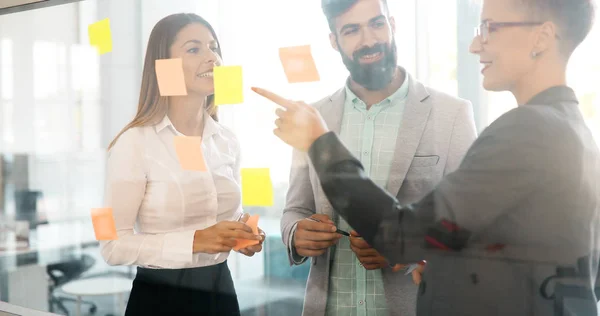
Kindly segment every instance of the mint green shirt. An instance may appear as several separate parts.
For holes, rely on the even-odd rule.
[[[361,100],[346,86],[346,98],[340,136],[343,143],[362,163],[366,173],[374,182],[382,187],[386,187],[389,176],[399,130],[408,93],[408,75],[404,83],[395,93],[379,103],[372,105],[368,111],[366,104]],[[381,270],[366,270],[360,263],[352,251],[347,237],[342,237],[333,251],[329,287],[326,311],[326,316],[386,316],[388,313]],[[339,229],[348,231],[352,230],[344,220],[339,217],[337,225]]]

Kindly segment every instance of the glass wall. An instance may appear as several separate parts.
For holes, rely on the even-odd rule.
[[[290,268],[278,223],[284,206],[291,160],[291,150],[272,135],[275,108],[250,92],[250,86],[266,87],[291,98],[315,102],[343,87],[348,74],[338,53],[330,47],[328,27],[317,0],[85,0],[78,2],[0,16],[0,295],[0,300],[39,310],[48,310],[52,296],[74,297],[54,286],[49,269],[65,262],[84,262],[86,267],[71,279],[114,276],[130,279],[136,271],[129,267],[110,267],[101,258],[90,218],[90,209],[102,205],[106,148],[117,132],[131,120],[136,111],[145,49],[151,29],[158,20],[172,13],[191,12],[199,14],[213,24],[221,41],[225,65],[243,65],[245,103],[219,107],[221,123],[232,129],[240,140],[243,168],[270,168],[274,190],[274,206],[247,208],[247,212],[261,215],[261,226],[268,236],[263,252],[251,258],[233,252],[228,261],[244,315],[300,315],[309,263]],[[483,92],[478,80],[460,80],[474,68],[478,71],[468,78],[478,78],[479,65],[469,64],[467,37],[471,39],[478,19],[460,19],[478,10],[468,0],[407,0],[387,2],[396,21],[399,61],[415,78],[436,89],[470,99],[474,104],[480,130],[517,104],[509,94]],[[579,94],[582,112],[595,134],[600,137],[600,90],[594,78],[600,75],[600,23],[578,50],[569,70],[569,82]],[[278,47],[309,44],[311,48],[321,77],[321,82],[288,84],[279,60]],[[100,56],[88,44],[88,24],[110,17],[113,39],[113,52]],[[97,307],[97,314],[119,314],[120,295],[88,297]],[[15,239],[15,222],[25,220],[32,223],[28,244]],[[76,303],[65,300],[65,309],[74,314]]]

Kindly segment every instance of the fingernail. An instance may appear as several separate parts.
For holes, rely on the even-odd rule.
[[[334,232],[338,231],[336,230],[338,229],[334,226],[333,225],[331,231]]]

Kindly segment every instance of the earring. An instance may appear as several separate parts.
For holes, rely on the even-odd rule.
[[[537,52],[533,52],[532,51],[531,56],[533,59],[537,58],[538,54]]]

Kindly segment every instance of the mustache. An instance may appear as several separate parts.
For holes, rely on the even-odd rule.
[[[358,50],[353,53],[353,56],[355,60],[364,56],[367,55],[378,53],[385,53],[387,47],[383,44],[375,44],[374,46],[370,47],[364,47]]]

